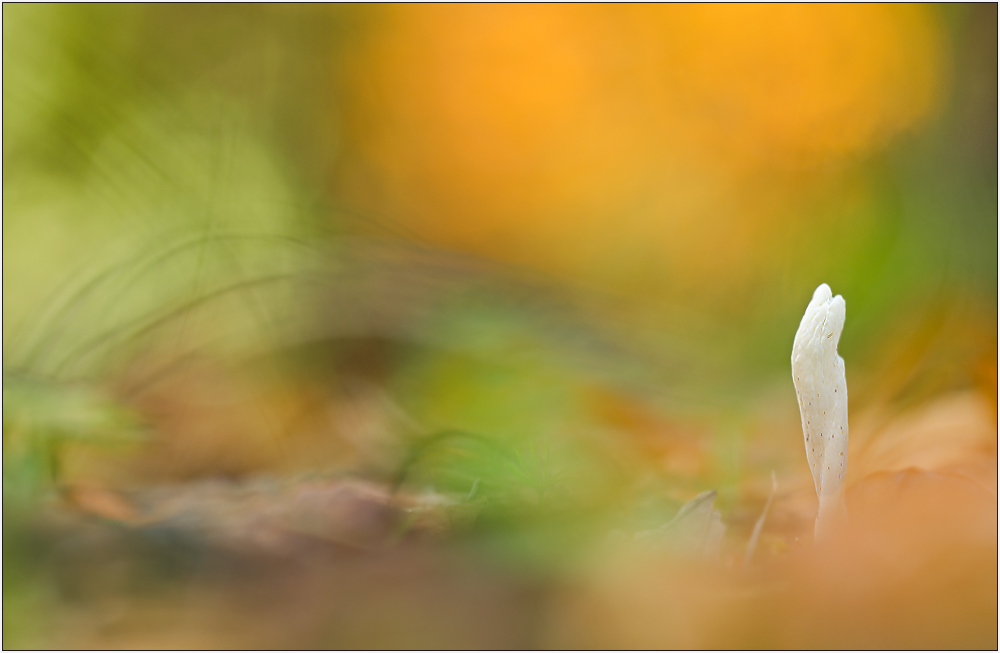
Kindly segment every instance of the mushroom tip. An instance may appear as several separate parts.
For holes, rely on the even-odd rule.
[[[822,283],[815,289],[813,296],[813,301],[825,302],[832,297],[832,292],[828,284]]]

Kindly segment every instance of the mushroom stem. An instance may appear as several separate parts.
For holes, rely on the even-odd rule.
[[[820,496],[818,512],[814,528],[814,541],[822,541],[828,538],[830,534],[840,528],[847,520],[847,513],[846,506],[843,496],[843,491],[836,495]]]

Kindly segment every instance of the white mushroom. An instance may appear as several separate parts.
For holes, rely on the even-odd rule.
[[[829,286],[824,283],[816,289],[803,317],[795,337],[791,358],[792,373],[798,399],[807,456],[819,501],[819,509],[815,524],[815,539],[821,540],[839,523],[846,519],[846,508],[844,502],[844,478],[846,473],[848,436],[847,394],[844,361],[837,353],[837,345],[845,322],[846,308],[844,299],[839,295],[833,297]]]

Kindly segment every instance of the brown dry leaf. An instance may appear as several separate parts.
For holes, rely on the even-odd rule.
[[[851,452],[849,471],[851,478],[860,479],[877,472],[903,470],[911,467],[928,470],[961,469],[996,492],[997,424],[992,406],[980,393],[971,391],[948,395],[906,413],[866,438],[860,450]]]
[[[136,509],[125,497],[118,493],[103,487],[87,485],[74,485],[64,489],[64,496],[71,505],[85,513],[113,520],[127,522],[134,522],[138,516]]]
[[[623,435],[622,442],[627,442],[637,455],[647,461],[654,461],[662,471],[675,476],[696,479],[704,477],[710,465],[709,455],[704,444],[709,430],[703,426],[669,419],[634,397],[610,391],[606,387],[586,387],[581,397],[588,407],[592,418],[600,425]]]
[[[636,533],[634,540],[644,545],[671,549],[683,555],[702,556],[706,558],[718,558],[725,530],[719,511],[713,507],[717,493],[714,489],[701,493],[683,505],[678,513],[671,521],[659,528]]]
[[[141,509],[139,518],[143,526],[164,526],[180,530],[190,536],[242,551],[292,555],[305,544],[323,541],[359,550],[381,548],[392,534],[402,514],[388,490],[378,485],[357,480],[331,478],[285,482],[264,479],[240,483],[210,480],[134,490],[132,496]]]
[[[880,472],[867,477],[848,491],[849,526],[828,546],[808,547],[792,559],[787,570],[793,585],[755,618],[770,621],[765,631],[772,634],[774,647],[891,648],[987,648],[996,646],[997,574],[996,560],[997,496],[973,481],[957,474],[910,469],[897,472]],[[780,620],[766,614],[783,615]]]
[[[758,566],[739,572],[721,565],[690,564],[667,552],[623,552],[601,561],[575,586],[555,594],[545,646],[580,648],[774,648],[778,649],[853,648],[995,648],[997,643],[997,493],[996,424],[990,403],[974,392],[943,396],[892,421],[852,455],[855,482],[847,490],[850,524],[830,542],[814,546],[809,533],[817,504],[808,475],[786,474],[763,536],[783,533],[787,547],[782,555],[760,556]]]
[[[746,648],[804,649],[903,648],[990,648],[996,646],[997,576],[996,555],[997,499],[976,483],[958,475],[909,470],[902,472],[877,474],[858,484],[848,496],[851,527],[825,546],[793,545],[788,554],[750,573],[740,573],[720,565],[692,565],[667,555],[623,555],[600,564],[582,583],[555,594],[545,645],[556,648],[711,649]]]

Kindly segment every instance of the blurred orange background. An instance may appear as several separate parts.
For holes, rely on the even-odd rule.
[[[896,136],[923,125],[939,107],[949,85],[946,37],[926,5],[607,5],[418,6],[385,8],[384,23],[348,61],[347,130],[372,176],[360,184],[353,169],[342,182],[345,193],[370,210],[393,216],[407,232],[433,243],[628,292],[648,292],[669,281],[686,288],[735,290],[767,268],[781,248],[822,250],[815,228],[798,229],[811,192],[858,194],[861,182],[848,174],[851,164],[884,148]],[[860,220],[843,209],[827,220]]]

